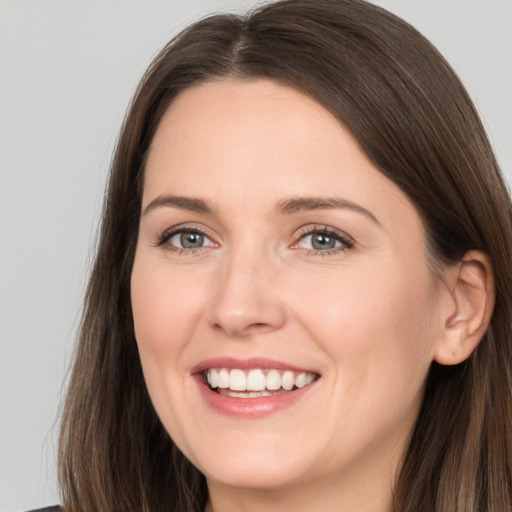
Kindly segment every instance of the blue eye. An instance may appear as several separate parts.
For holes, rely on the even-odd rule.
[[[307,241],[308,248],[311,248],[315,250],[330,250],[335,248],[341,246],[341,242],[331,235],[329,235],[322,233],[312,233],[302,238],[302,242],[304,243]]]
[[[181,229],[165,235],[162,238],[160,244],[166,243],[171,246],[171,249],[192,250],[206,247],[210,247],[214,245],[211,239],[203,233],[197,230],[187,229]]]
[[[302,235],[297,245],[301,248],[318,252],[323,252],[328,253],[331,251],[345,250],[354,246],[354,242],[349,238],[335,231],[331,228],[324,228],[322,229],[316,229]]]

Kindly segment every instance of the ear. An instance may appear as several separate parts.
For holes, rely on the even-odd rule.
[[[448,271],[447,284],[455,308],[445,315],[444,324],[444,329],[434,348],[434,360],[443,365],[452,365],[457,364],[467,359],[479,343],[488,327],[493,312],[495,300],[495,282],[491,261],[484,252],[474,250],[466,253],[459,263]]]

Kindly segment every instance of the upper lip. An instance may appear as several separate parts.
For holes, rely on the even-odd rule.
[[[190,374],[201,373],[211,368],[216,368],[239,369],[245,370],[256,369],[277,369],[288,370],[297,372],[318,373],[312,370],[287,363],[281,361],[264,358],[256,358],[240,359],[228,357],[220,357],[216,358],[213,358],[202,361],[192,368]]]

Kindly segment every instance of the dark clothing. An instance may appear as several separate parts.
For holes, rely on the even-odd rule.
[[[30,512],[62,512],[59,506],[49,506],[51,507],[47,507],[35,510],[29,511]]]

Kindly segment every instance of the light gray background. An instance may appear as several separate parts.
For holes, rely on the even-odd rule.
[[[241,9],[256,3],[249,0],[189,0],[185,2],[153,0],[0,0],[0,512],[12,512],[59,502],[55,481],[55,423],[78,321],[81,299],[86,281],[109,160],[128,101],[144,69],[159,48],[188,22],[213,10]],[[459,73],[480,110],[508,179],[512,182],[512,0],[374,0],[379,4],[406,18],[436,44]]]

